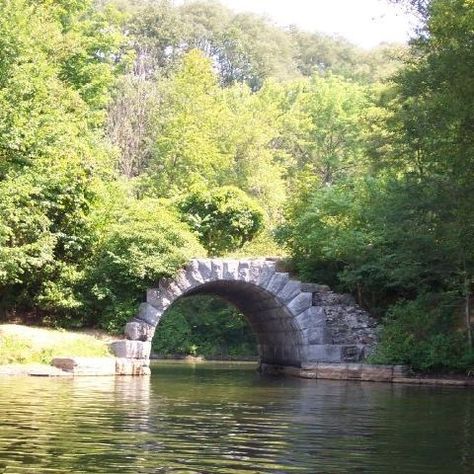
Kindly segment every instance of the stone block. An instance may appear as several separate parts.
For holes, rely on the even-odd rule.
[[[191,260],[191,262],[187,265],[185,269],[186,275],[187,280],[194,286],[198,286],[204,283],[205,281],[200,271],[199,264],[198,260]]]
[[[173,282],[179,287],[182,292],[183,293],[192,289],[194,285],[187,279],[186,271],[182,270],[174,277]]]
[[[409,375],[409,371],[410,372],[408,367],[404,365],[394,365],[393,368],[393,376],[396,377],[405,377]]]
[[[301,291],[301,282],[294,280],[289,280],[286,284],[280,291],[277,296],[283,303],[285,303],[291,300],[298,295]]]
[[[116,375],[135,376],[150,375],[149,360],[144,359],[115,358],[115,371]]]
[[[126,324],[125,331],[126,338],[130,340],[145,341],[151,341],[153,337],[155,330],[155,326],[150,325],[141,321],[133,321]]]
[[[313,326],[306,329],[302,330],[303,335],[306,343],[311,344],[332,344],[332,339],[328,329],[323,326]]]
[[[151,342],[136,341],[128,340],[118,340],[120,341],[115,341],[110,344],[111,350],[115,356],[119,358],[142,359],[149,359],[151,351]]]
[[[351,345],[344,345],[342,351],[342,356],[344,361],[349,362],[355,362],[359,361],[363,359],[364,352],[364,348],[363,346]]]
[[[162,311],[157,308],[149,303],[142,303],[139,308],[138,313],[134,320],[139,320],[144,322],[149,325],[156,326],[159,322],[162,315]]]
[[[248,282],[250,279],[250,261],[246,260],[242,260],[244,261],[239,261],[238,270],[238,279],[242,281]]]
[[[211,262],[212,273],[211,274],[213,280],[221,280],[223,276],[223,261],[220,259],[212,259]]]
[[[211,281],[213,280],[212,271],[212,264],[210,259],[198,259],[198,267],[203,280],[206,281]]]
[[[344,380],[360,380],[361,374],[361,364],[340,364],[318,363],[317,370],[317,378],[327,379]]]
[[[223,263],[223,279],[226,280],[236,280],[238,279],[238,275],[239,261],[237,260],[224,260]]]
[[[257,280],[256,284],[261,287],[264,288],[266,287],[270,280],[276,272],[275,268],[275,264],[271,262],[265,262],[262,266],[260,272],[260,274]]]
[[[274,295],[277,295],[281,289],[285,286],[289,279],[289,274],[287,273],[282,273],[278,272],[273,274],[265,288],[268,292]]]
[[[312,294],[310,293],[301,292],[294,298],[290,302],[286,304],[287,309],[289,310],[292,315],[297,316],[310,308],[312,304]]]
[[[393,379],[393,366],[385,365],[375,365],[361,364],[361,374],[360,379],[366,381],[370,381],[391,382]]]
[[[319,345],[307,345],[304,352],[304,362],[342,362],[342,346],[326,344],[321,344]]]
[[[160,293],[163,298],[172,302],[184,293],[184,290],[179,287],[175,280],[171,279],[162,279],[159,284]]]
[[[170,300],[163,295],[161,291],[157,288],[147,290],[147,296],[146,301],[157,310],[162,313],[174,302]]]
[[[263,260],[251,260],[250,263],[248,282],[256,284],[258,284],[258,281],[263,269],[263,267],[265,263]]]
[[[317,327],[326,326],[326,314],[324,308],[320,307],[315,307],[311,306],[305,311],[296,316],[295,320],[297,324],[300,329],[305,329],[313,327]]]

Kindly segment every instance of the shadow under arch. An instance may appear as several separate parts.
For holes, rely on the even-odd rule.
[[[243,281],[219,280],[204,283],[180,295],[175,302],[181,299],[201,295],[216,296],[237,308],[245,317],[257,339],[257,346],[260,359],[262,363],[274,363],[292,365],[299,365],[302,356],[301,351],[304,341],[303,332],[296,322],[291,312],[277,300],[274,295],[256,284]]]

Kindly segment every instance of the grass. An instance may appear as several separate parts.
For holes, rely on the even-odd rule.
[[[110,356],[106,341],[88,334],[72,333],[61,330],[56,330],[13,325],[0,325],[0,365],[9,364],[30,364],[37,363],[50,364],[54,356],[74,356],[93,357]]]

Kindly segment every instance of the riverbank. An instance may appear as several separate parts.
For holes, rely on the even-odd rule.
[[[0,376],[46,376],[50,377],[88,375],[149,375],[149,361],[114,358],[109,351],[109,344],[114,338],[105,332],[88,330],[75,332],[39,327],[34,327],[15,324],[0,324]],[[451,374],[413,374],[405,366],[377,365],[358,363],[317,363],[298,368],[264,364],[260,366],[262,372],[271,375],[281,375],[310,379],[384,382],[393,383],[429,385],[474,387],[474,377]],[[224,358],[206,358],[198,356],[168,357],[164,360],[180,360],[193,363],[209,362],[213,360],[228,361],[258,361],[256,357]]]
[[[40,327],[34,327],[16,324],[0,324],[0,375],[26,375],[36,373],[41,373],[53,375],[59,375],[60,371],[51,366],[52,358],[61,356],[76,357],[111,357],[107,344],[113,339],[110,335],[100,331],[83,331],[77,332]]]

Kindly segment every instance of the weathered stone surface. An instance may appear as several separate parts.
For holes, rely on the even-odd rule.
[[[237,260],[224,260],[223,263],[223,279],[226,280],[234,280],[238,279],[238,275],[239,261]]]
[[[206,283],[205,282],[204,278],[203,278],[199,268],[199,264],[198,260],[192,260],[185,268],[186,274],[186,278],[191,282],[193,286],[197,286],[201,284]]]
[[[356,362],[362,360],[364,357],[364,350],[363,346],[351,345],[349,346],[341,346],[343,347],[342,352],[342,359],[343,361],[352,362]]]
[[[222,280],[223,278],[223,264],[222,260],[218,259],[212,259],[211,262],[211,266],[212,270],[211,277],[213,281],[216,280]]]
[[[139,359],[119,358],[115,358],[115,371],[116,375],[138,376],[145,375],[150,375],[149,360],[147,359]]]
[[[305,349],[305,360],[308,362],[314,361],[319,362],[343,362],[342,353],[342,346],[332,345],[328,344],[310,345],[308,344]]]
[[[250,279],[250,261],[244,260],[240,260],[238,266],[238,279],[242,281],[248,282]]]
[[[171,302],[175,300],[184,293],[185,290],[181,289],[178,285],[174,280],[168,279],[160,281],[159,287],[160,293],[163,298]]]
[[[312,296],[311,293],[307,293],[301,292],[295,297],[286,305],[289,311],[295,316],[297,316],[311,307]]]
[[[141,321],[133,321],[126,324],[125,333],[126,337],[130,340],[145,341],[151,341],[153,337],[156,327]]]
[[[378,366],[376,365],[361,365],[361,374],[360,379],[366,381],[371,381],[388,382],[392,381],[393,377],[393,366],[383,365]]]
[[[366,311],[356,305],[351,295],[340,295],[328,290],[313,293],[313,306],[323,308],[326,315],[326,324],[332,335],[334,344],[352,345],[356,345],[363,348],[364,356],[369,355],[373,350],[377,341],[376,322]]]
[[[115,356],[119,358],[142,359],[149,359],[151,351],[151,342],[136,341],[128,340],[120,340],[118,341],[113,341],[110,345],[111,350]]]
[[[183,293],[193,288],[196,284],[189,281],[187,277],[187,274],[185,270],[181,270],[176,276],[174,279],[175,282],[182,292]]]
[[[71,373],[76,376],[108,376],[115,375],[115,358],[111,357],[89,358],[91,357],[55,357],[52,361],[51,365],[66,372]]]
[[[289,280],[286,284],[280,291],[277,296],[279,300],[281,300],[284,304],[291,300],[295,297],[301,292],[301,282],[294,280]]]
[[[262,267],[261,271],[256,284],[261,288],[266,288],[270,280],[275,273],[276,272],[274,263],[270,262],[265,262]]]
[[[148,303],[142,303],[139,308],[138,314],[135,319],[140,320],[152,326],[156,326],[161,318],[162,312],[158,309],[152,305]]]
[[[331,290],[327,287],[329,286],[312,283],[301,283],[301,290],[305,292],[312,292],[310,293],[319,292],[323,292]]]
[[[207,259],[199,259],[198,262],[198,267],[202,277],[203,281],[211,281],[213,280],[212,269],[212,264],[211,260]]]
[[[311,363],[303,364],[301,368],[261,362],[260,367],[260,372],[273,375],[286,375],[305,378],[314,379],[354,380],[372,382],[381,382],[411,384],[442,386],[460,386],[458,387],[474,386],[474,382],[471,378],[461,379],[428,378],[404,375],[403,377],[396,374],[400,371],[404,373],[408,370],[403,366],[391,366],[362,364],[340,363]]]
[[[171,305],[172,301],[165,297],[158,288],[155,288],[147,290],[147,296],[146,301],[157,310],[162,313]],[[141,306],[139,310],[140,313]]]
[[[323,326],[324,327],[318,326],[314,326],[303,330],[302,331],[304,337],[304,341],[308,344],[312,345],[315,344],[319,345],[322,344],[331,344],[332,340],[331,336],[327,328]]]
[[[299,314],[295,319],[297,323],[299,328],[302,330],[313,327],[317,327],[326,326],[326,318],[324,308],[320,307],[316,307],[312,306],[305,311]]]
[[[268,283],[266,286],[266,290],[273,295],[277,295],[280,290],[285,286],[289,279],[289,275],[286,273],[278,273],[278,272],[273,274]]]
[[[317,374],[317,378],[328,379],[353,380],[360,379],[361,371],[361,366],[357,364],[330,364],[318,363],[316,372]]]
[[[266,263],[262,260],[257,260],[251,260],[250,263],[249,271],[248,282],[258,285],[258,281],[262,271],[263,265]]]

